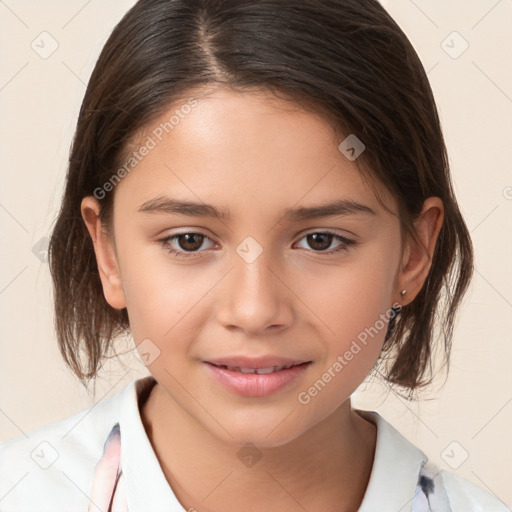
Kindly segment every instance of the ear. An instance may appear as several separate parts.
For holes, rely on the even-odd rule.
[[[99,203],[97,199],[92,196],[83,197],[81,204],[81,213],[84,220],[93,243],[100,277],[102,283],[104,295],[107,302],[115,309],[122,309],[126,307],[126,303],[116,254],[114,244],[106,232],[99,218]]]
[[[437,197],[429,197],[424,203],[422,211],[419,218],[414,224],[420,242],[420,244],[414,240],[408,240],[405,247],[401,264],[401,269],[397,281],[397,286],[395,292],[397,302],[404,305],[412,301],[422,288],[430,269],[437,239],[443,223],[444,215],[444,207],[441,199]],[[400,295],[401,290],[407,290],[405,296]]]

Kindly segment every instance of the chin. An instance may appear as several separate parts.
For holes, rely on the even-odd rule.
[[[215,423],[215,431],[211,433],[223,442],[232,446],[241,447],[248,445],[253,445],[261,449],[268,448],[276,448],[287,444],[293,441],[302,435],[305,432],[293,417],[288,410],[280,414],[278,419],[274,420],[265,419],[265,414],[258,414],[260,421],[253,418],[251,414],[244,414],[244,418],[237,418],[237,421],[226,420],[222,424],[228,432]]]

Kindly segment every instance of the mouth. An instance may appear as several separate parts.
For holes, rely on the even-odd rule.
[[[268,363],[257,367],[249,366],[246,362],[246,366],[240,366],[217,363],[209,361],[203,361],[210,377],[227,390],[238,395],[249,397],[265,397],[286,389],[290,389],[304,379],[307,374],[308,368],[312,365],[312,361],[287,363],[279,366],[268,366]]]
[[[237,366],[224,365],[220,364],[215,364],[207,361],[207,363],[221,369],[228,370],[233,372],[237,372],[245,374],[256,374],[263,375],[270,374],[278,372],[292,368],[298,366],[302,366],[311,363],[311,361],[300,363],[295,363],[279,366],[273,366],[262,368],[248,368]]]

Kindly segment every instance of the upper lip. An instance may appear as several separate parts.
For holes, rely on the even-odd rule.
[[[248,368],[255,369],[296,365],[312,361],[268,355],[270,356],[257,357],[253,358],[244,356],[236,356],[205,360],[205,362],[220,366],[224,365],[227,366],[234,366],[242,368]]]

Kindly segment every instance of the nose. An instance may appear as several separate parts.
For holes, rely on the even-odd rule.
[[[233,255],[233,267],[221,284],[218,297],[218,320],[225,327],[231,330],[240,330],[248,334],[264,333],[272,328],[273,333],[279,328],[283,329],[293,321],[293,295],[282,265],[277,263],[275,258],[271,256],[271,251],[264,250],[253,261],[244,258],[237,253]]]

